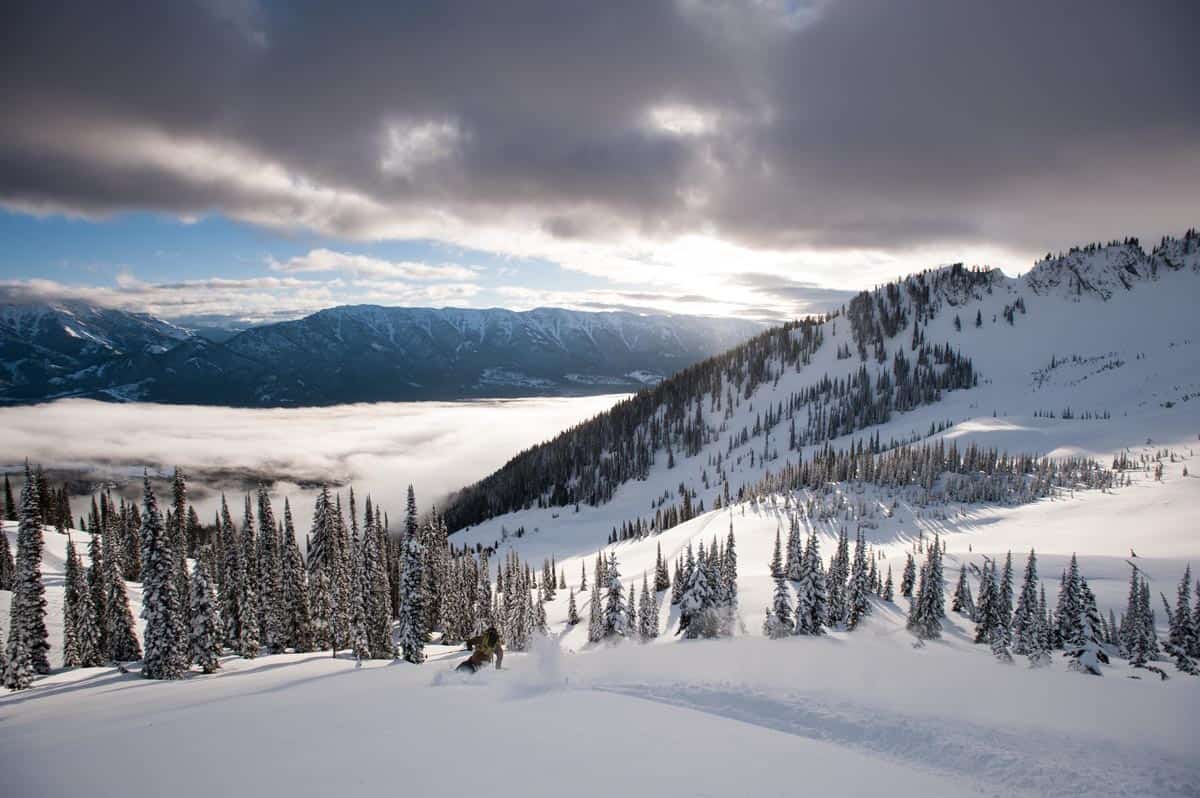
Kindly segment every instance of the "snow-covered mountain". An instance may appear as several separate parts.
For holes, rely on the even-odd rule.
[[[602,545],[615,522],[652,522],[667,509],[713,507],[718,497],[749,495],[767,476],[829,447],[861,444],[876,452],[920,439],[964,438],[987,427],[986,444],[1012,453],[1087,452],[1101,454],[1143,442],[1155,426],[1169,421],[1176,437],[1191,425],[1200,430],[1200,234],[1193,230],[1145,252],[1135,240],[1088,246],[1045,258],[1020,277],[957,265],[924,272],[861,294],[831,316],[771,330],[627,400],[600,417],[520,454],[496,473],[454,495],[445,510],[452,528],[483,526],[471,539],[490,544],[501,528],[551,525],[563,508],[581,504],[581,517],[597,519],[581,545]],[[1080,423],[1109,432],[1099,447],[1070,441]]]
[[[70,396],[108,399],[247,406],[323,405],[347,402],[615,392],[635,390],[743,340],[761,329],[754,323],[737,320],[625,313],[592,313],[546,308],[523,312],[503,310],[396,308],[373,306],[334,307],[297,320],[254,327],[220,343],[147,316],[73,303],[11,305],[0,308],[0,401],[27,402]]]

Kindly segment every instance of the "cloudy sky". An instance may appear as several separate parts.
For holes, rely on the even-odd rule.
[[[627,307],[778,318],[825,307],[854,290],[913,270],[960,260],[1022,272],[1038,254],[1097,239],[1177,233],[1200,222],[1199,6],[1192,0],[1005,0],[610,0],[606,2],[274,2],[270,0],[193,0],[91,3],[14,0],[0,9],[0,292],[8,296],[80,296],[190,321],[268,320],[345,302],[424,305]]]

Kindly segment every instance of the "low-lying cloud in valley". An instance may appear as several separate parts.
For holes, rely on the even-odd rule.
[[[313,486],[322,482],[354,487],[359,498],[369,495],[394,516],[402,511],[407,484],[413,484],[423,511],[453,491],[488,474],[518,452],[612,406],[621,396],[492,400],[452,403],[393,403],[293,409],[248,409],[140,404],[109,404],[85,400],[65,400],[43,405],[0,408],[0,462],[13,471],[26,458],[60,475],[73,472],[84,482],[112,479],[126,497],[138,496],[137,479],[144,467],[165,477],[176,464],[191,476],[191,497],[203,522],[210,522],[224,489],[236,517],[240,515],[240,493],[261,479],[271,482],[277,503],[289,496],[300,534],[307,530]],[[85,510],[82,500],[75,500],[75,515]]]

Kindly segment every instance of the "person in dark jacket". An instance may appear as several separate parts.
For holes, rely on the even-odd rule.
[[[484,633],[467,641],[467,646],[472,649],[472,655],[457,666],[456,671],[475,673],[485,665],[494,660],[496,669],[502,669],[503,650],[497,630],[494,626],[488,628]]]

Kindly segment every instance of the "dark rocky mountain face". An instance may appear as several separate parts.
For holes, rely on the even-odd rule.
[[[395,308],[356,306],[327,309],[302,319],[255,327],[218,342],[151,317],[74,302],[0,306],[0,402],[25,403],[70,396],[115,400],[250,406],[295,406],[358,402],[512,396],[588,394],[636,390],[754,335],[759,325],[737,320],[624,313],[590,313],[546,308],[525,312],[501,310]]]

